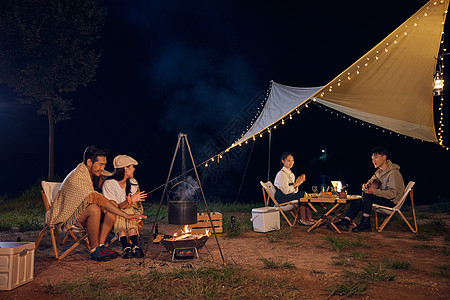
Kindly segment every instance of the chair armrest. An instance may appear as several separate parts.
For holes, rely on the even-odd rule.
[[[297,200],[294,200],[287,202],[276,205],[274,206],[282,206],[296,204],[300,201]]]
[[[381,208],[382,209],[394,210],[394,207],[388,207],[375,204],[372,204],[373,207],[377,209]]]

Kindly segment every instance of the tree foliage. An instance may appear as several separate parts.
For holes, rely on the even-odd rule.
[[[66,93],[75,91],[77,87],[86,85],[94,79],[100,56],[100,52],[93,49],[92,44],[99,38],[106,14],[106,10],[100,5],[99,1],[83,0],[3,0],[0,5],[0,82],[14,89],[18,94],[21,100],[26,103],[37,102],[41,104],[39,112],[43,114],[52,114],[54,122],[67,118],[67,112],[71,107],[71,102],[63,97]]]
[[[95,48],[95,42],[100,36],[100,32],[106,18],[106,9],[100,0],[1,0],[0,5],[0,82],[16,91],[19,100],[24,103],[40,103],[38,113],[47,115],[49,127],[49,168],[48,177],[52,179],[54,166],[53,159],[54,122],[69,118],[68,112],[72,107],[71,100],[67,98],[67,94],[74,91],[80,86],[85,86],[94,80],[100,57],[101,51]]]

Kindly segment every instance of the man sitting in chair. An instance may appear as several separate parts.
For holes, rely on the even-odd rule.
[[[50,224],[67,230],[73,226],[82,227],[86,229],[91,247],[90,259],[101,261],[106,261],[119,256],[117,252],[107,249],[104,245],[107,236],[113,226],[118,215],[127,219],[139,219],[146,218],[146,216],[133,214],[128,214],[119,209],[115,203],[109,200],[97,191],[101,190],[102,180],[101,176],[106,164],[108,151],[106,149],[93,146],[88,146],[84,152],[83,163],[78,164],[78,166],[67,175],[62,184],[54,202],[50,210]]]
[[[370,215],[373,203],[388,207],[394,207],[403,195],[405,188],[404,182],[400,171],[400,167],[388,160],[388,153],[386,149],[382,147],[377,147],[372,149],[370,153],[374,167],[378,169],[368,182],[363,184],[362,188],[363,190],[362,199],[352,200],[345,217],[335,224],[340,230],[348,230],[351,222],[361,210],[363,214],[360,224],[353,228],[353,232],[371,231],[370,219]]]

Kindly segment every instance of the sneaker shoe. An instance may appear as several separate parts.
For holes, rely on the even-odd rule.
[[[300,219],[299,222],[300,224],[306,226],[310,226],[314,224],[314,223],[311,222],[305,219]]]
[[[131,247],[127,247],[123,249],[122,254],[122,258],[127,259],[133,258],[134,257],[133,250],[132,251]]]
[[[134,257],[140,258],[144,257],[144,253],[142,249],[139,246],[135,245],[132,250],[133,250],[133,253]]]
[[[108,249],[108,248],[103,245],[101,246],[100,246],[103,250],[104,251],[110,255],[112,260],[113,259],[114,259],[120,256],[119,253],[113,250]]]
[[[348,219],[344,218],[339,221],[333,224],[340,230],[343,231],[349,231],[349,229],[350,221]]]
[[[110,254],[106,252],[99,246],[100,247],[96,247],[95,251],[90,253],[90,259],[98,261],[107,261],[111,260],[111,258]]]
[[[356,226],[356,227],[352,229],[352,232],[367,232],[371,231],[371,227],[370,220],[369,218],[363,217],[361,220],[360,224]]]

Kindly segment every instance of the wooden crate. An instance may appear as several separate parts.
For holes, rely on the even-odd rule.
[[[209,229],[209,233],[212,234],[211,222],[210,221],[207,213],[198,213],[197,218],[197,223],[192,225],[190,225],[191,231],[192,234],[198,233],[197,234],[205,233],[206,229]],[[212,222],[216,233],[222,233],[223,229],[222,214],[218,212],[212,212],[210,213]]]

